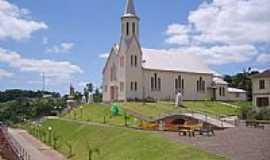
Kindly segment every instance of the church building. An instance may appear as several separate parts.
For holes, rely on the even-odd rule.
[[[124,13],[121,18],[121,38],[119,44],[114,44],[111,50],[108,58],[103,70],[103,102],[122,101],[128,101],[148,99],[161,100],[174,100],[177,93],[181,92],[184,100],[220,100],[224,101],[241,100],[246,100],[246,91],[239,89],[229,88],[227,83],[205,64],[203,62],[200,58],[194,55],[183,53],[171,53],[166,50],[146,49],[142,49],[140,42],[140,19],[137,15],[134,7],[133,0],[127,0],[127,1]]]

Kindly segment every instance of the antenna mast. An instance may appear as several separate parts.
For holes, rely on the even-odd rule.
[[[46,86],[45,82],[46,84],[45,77],[45,73],[43,71],[42,76],[42,89],[44,92],[46,88],[45,84]]]

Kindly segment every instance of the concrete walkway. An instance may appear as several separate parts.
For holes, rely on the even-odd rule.
[[[53,150],[49,147],[35,138],[24,130],[19,129],[15,129],[9,128],[8,131],[10,135],[11,136],[23,147],[30,156],[30,159],[33,160],[65,160],[64,156]]]

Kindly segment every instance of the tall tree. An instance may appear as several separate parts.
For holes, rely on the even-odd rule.
[[[91,92],[89,93],[93,92],[93,84],[91,83],[90,83],[86,84],[86,85],[88,92]]]

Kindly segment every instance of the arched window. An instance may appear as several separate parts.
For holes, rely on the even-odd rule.
[[[151,77],[151,90],[154,91],[160,91],[161,89],[161,79],[162,78],[158,77],[157,73],[153,73],[155,74]]]
[[[137,91],[137,82],[134,82],[134,90]]]
[[[133,55],[131,55],[131,65],[132,67],[134,63],[133,62]]]
[[[175,89],[178,90],[178,79],[175,79]]]
[[[137,67],[137,56],[133,56],[136,58],[134,58],[135,62],[134,61],[134,66]]]
[[[197,91],[200,92],[205,92],[206,89],[205,80],[201,79],[203,78],[201,76],[198,81],[197,79]]]
[[[130,90],[133,91],[133,82],[131,82],[130,86]]]
[[[161,88],[161,80],[162,79],[158,78],[158,89],[160,92]]]
[[[182,90],[184,90],[184,79],[182,79]]]
[[[132,27],[133,35],[137,34],[136,33],[136,26],[135,22],[132,23]]]
[[[175,80],[175,91],[178,92],[179,91],[183,92],[184,86],[184,80],[180,74]]]
[[[157,89],[157,73],[155,73],[154,76],[154,81],[155,79],[154,84],[154,88]]]
[[[127,22],[126,25],[126,33],[128,37],[129,34],[129,22]]]
[[[151,90],[154,90],[154,77],[151,77]]]

